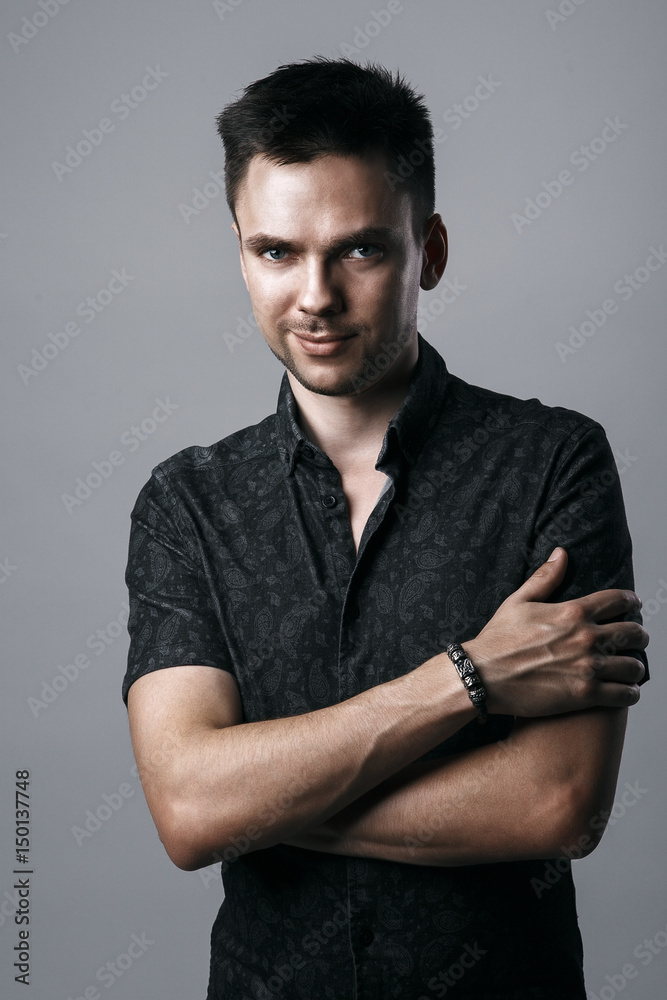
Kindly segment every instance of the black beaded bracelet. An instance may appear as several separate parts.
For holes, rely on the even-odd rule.
[[[486,691],[472,662],[460,645],[455,643],[450,643],[445,651],[453,663],[468,693],[470,699],[476,709],[479,723],[485,723],[488,718],[486,706]]]

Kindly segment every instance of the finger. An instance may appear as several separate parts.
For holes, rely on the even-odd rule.
[[[634,705],[639,701],[641,693],[638,685],[619,684],[612,682],[606,682],[600,684],[592,697],[591,706],[607,707],[612,708],[622,708]]]
[[[643,679],[645,672],[644,664],[637,658],[630,656],[605,656],[597,653],[593,661],[593,669],[596,679],[606,683],[621,684],[632,686],[637,685]]]
[[[541,565],[510,597],[524,601],[546,601],[555,588],[562,582],[567,565],[567,553],[563,548],[557,547],[546,562]]]
[[[576,599],[590,619],[596,621],[601,621],[630,613],[638,613],[641,608],[641,602],[637,594],[628,590],[610,589],[592,593]]]
[[[595,644],[595,650],[610,655],[623,654],[624,651],[645,649],[648,645],[650,640],[649,634],[642,626],[635,622],[616,622],[595,626],[598,638]]]

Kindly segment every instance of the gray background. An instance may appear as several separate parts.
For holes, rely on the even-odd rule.
[[[589,991],[608,1000],[624,964],[633,963],[638,974],[617,991],[634,1000],[658,1000],[667,982],[667,948],[645,964],[632,954],[644,939],[667,941],[664,885],[663,692],[667,563],[664,540],[665,266],[629,295],[613,289],[667,239],[664,109],[667,8],[662,0],[566,0],[557,21],[558,3],[405,0],[381,31],[364,27],[386,3],[210,2],[72,0],[44,20],[37,0],[5,0],[1,17],[4,184],[0,222],[4,302],[2,391],[5,481],[0,539],[3,665],[0,861],[1,996],[76,999],[91,985],[118,1000],[204,997],[207,978],[209,931],[222,896],[216,870],[183,874],[172,865],[162,849],[135,777],[125,709],[119,697],[128,640],[120,626],[130,510],[153,465],[187,445],[211,443],[273,410],[282,371],[257,332],[234,345],[236,326],[250,311],[224,197],[209,176],[223,167],[213,117],[242,87],[286,61],[342,53],[400,68],[424,95],[443,136],[437,146],[438,206],[451,232],[450,279],[465,287],[452,303],[443,303],[438,289],[423,296],[421,329],[456,373],[476,384],[585,411],[602,422],[617,453],[635,551],[636,585],[648,611],[653,679],[631,717],[618,787],[638,782],[642,793],[628,809],[620,805],[599,850],[575,867]],[[30,768],[33,824],[32,987],[13,982],[13,781],[16,768]],[[566,168],[575,179],[520,232],[511,218]],[[106,116],[115,128],[60,180],[53,166]],[[63,498],[115,450],[123,459],[85,500],[68,510]],[[114,268],[133,278],[89,324],[77,306],[107,286]],[[101,983],[95,972],[127,951],[133,933],[153,942],[119,978]],[[562,358],[557,347],[610,297],[619,309]],[[111,105],[140,84],[149,67],[168,74],[123,120]],[[600,136],[607,117],[628,127],[582,171],[575,150]],[[55,335],[77,319],[81,330],[34,375],[20,374]],[[90,662],[44,708],[34,703],[77,656]],[[88,838],[72,832],[103,805],[105,794],[118,805]],[[471,98],[480,75],[493,79],[493,92],[475,108]],[[151,425],[156,398],[176,405],[168,419]],[[183,211],[210,182],[196,215]],[[143,442],[125,432],[144,421]],[[94,647],[96,630],[106,630],[108,645]],[[455,105],[467,99],[468,118],[457,118]]]

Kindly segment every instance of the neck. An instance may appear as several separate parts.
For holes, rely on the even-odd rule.
[[[418,345],[415,340],[413,348],[405,358],[400,359],[400,368],[388,370],[383,378],[364,392],[349,396],[327,396],[307,390],[289,371],[288,376],[297,405],[297,419],[306,436],[327,454],[340,472],[375,464],[389,423],[404,401],[418,357]]]

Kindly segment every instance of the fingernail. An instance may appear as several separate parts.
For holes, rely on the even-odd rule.
[[[551,554],[547,562],[554,561],[556,560],[558,552],[559,552],[559,547],[556,547]]]

